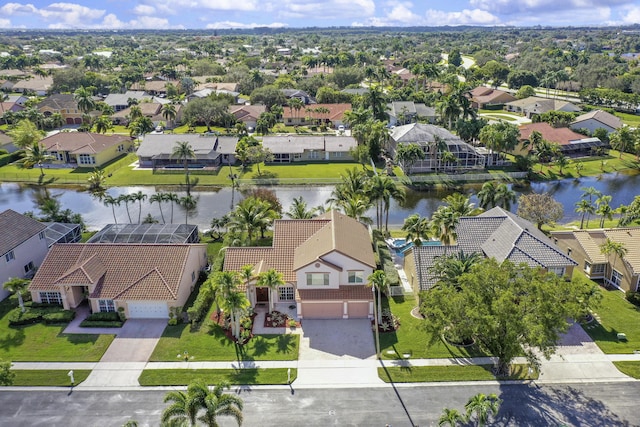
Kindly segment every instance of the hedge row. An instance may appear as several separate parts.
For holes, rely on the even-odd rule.
[[[0,167],[14,162],[18,160],[22,157],[22,153],[21,151],[17,151],[9,154],[1,155],[0,156]]]
[[[89,328],[119,328],[123,326],[123,322],[119,321],[95,321],[85,320],[81,322],[80,327]]]
[[[69,310],[65,310],[59,307],[44,307],[26,307],[26,311],[24,313],[19,307],[12,310],[9,314],[8,318],[10,326],[18,326],[38,323],[42,322],[46,324],[65,324],[70,322],[75,316],[75,311]]]

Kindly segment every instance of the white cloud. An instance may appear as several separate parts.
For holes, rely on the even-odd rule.
[[[623,8],[621,19],[622,23],[627,24],[635,24],[640,23],[640,6],[632,6]]]
[[[259,27],[276,28],[283,28],[288,26],[287,24],[283,23],[259,24],[256,23],[246,24],[238,22],[226,21],[211,23],[207,24],[206,28],[209,29],[246,29]]]
[[[373,16],[376,8],[374,0],[329,0],[325,1],[311,0],[284,0],[279,2],[269,5],[279,16],[287,18],[295,18],[304,20],[298,25],[305,26],[304,22],[311,17],[316,20],[332,20],[353,17],[364,17]]]
[[[11,28],[11,21],[7,19],[0,18],[0,27],[3,28]]]
[[[470,5],[489,12],[508,15],[515,14],[524,14],[524,16],[519,16],[517,20],[526,20],[535,19],[535,15],[530,15],[530,13],[541,13],[552,16],[554,13],[563,11],[569,13],[578,10],[585,10],[600,9],[634,3],[634,0],[566,0],[562,1],[552,0],[520,0],[516,1],[510,0],[470,0]]]
[[[155,13],[156,9],[152,6],[139,4],[133,9],[133,13],[136,15],[140,15],[147,16],[152,15]]]
[[[428,25],[438,26],[451,25],[496,25],[500,24],[500,19],[487,11],[476,9],[471,10],[465,9],[459,12],[449,12],[434,10],[428,10],[426,13]]]
[[[255,11],[264,9],[259,0],[158,0],[150,2],[156,9],[165,13],[174,15],[182,13],[185,10],[209,10],[232,11]]]
[[[7,3],[0,8],[0,11],[3,15],[8,16],[19,14],[31,14],[36,12],[37,8],[31,4],[27,4],[25,5],[17,3]]]
[[[160,28],[165,29],[183,29],[183,25],[171,26],[168,19],[148,16],[142,16],[127,22],[119,20],[115,14],[110,14],[105,16],[104,20],[99,24],[94,25],[93,28],[110,29],[156,29]]]

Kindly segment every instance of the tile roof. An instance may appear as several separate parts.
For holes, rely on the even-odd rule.
[[[55,94],[48,97],[38,104],[37,107],[39,109],[46,107],[59,111],[64,109],[68,109],[77,110],[78,106],[73,94]]]
[[[623,123],[621,119],[609,113],[602,110],[593,110],[575,118],[571,125],[579,124],[581,122],[592,119],[597,121],[611,128],[617,129],[623,126]]]
[[[349,285],[347,286],[341,286],[337,289],[314,289],[306,290],[298,289],[296,293],[296,300],[304,302],[304,301],[317,300],[331,300],[342,301],[347,300],[352,301],[354,300],[373,301],[373,295],[372,288],[361,285]]]
[[[429,289],[435,282],[429,271],[436,257],[446,253],[453,254],[461,250],[466,254],[477,252],[487,257],[492,257],[500,262],[507,260],[516,263],[525,263],[533,267],[539,266],[546,268],[576,265],[575,261],[563,253],[553,245],[549,238],[530,222],[508,211],[496,207],[474,217],[461,217],[456,229],[457,237],[456,244],[446,249],[442,246],[424,246],[413,248],[411,252],[405,255],[414,257],[421,289]]]
[[[10,209],[0,213],[0,230],[2,230],[2,238],[0,238],[0,256],[5,254],[35,235],[46,229],[45,225],[31,218],[16,212]]]
[[[237,137],[218,136],[214,134],[209,135],[195,134],[166,134],[146,134],[136,153],[140,157],[170,158],[175,146],[178,141],[189,143],[194,151],[197,158],[203,157],[216,158],[221,154],[234,154],[238,140]]]
[[[323,256],[335,251],[360,262],[375,268],[375,261],[371,241],[367,230],[365,226],[353,219],[336,211],[329,211],[321,216],[307,220],[277,220],[274,224],[274,235],[272,247],[230,247],[226,250],[224,266],[225,271],[239,271],[245,264],[250,264],[265,270],[272,268],[283,274],[284,280],[288,282],[296,282],[296,270],[317,260],[322,260]]]
[[[352,109],[352,105],[348,103],[340,103],[336,104],[316,104],[305,106],[299,111],[297,111],[293,108],[285,107],[283,111],[283,118],[301,118],[308,117],[318,119],[327,119],[333,121],[340,121],[343,119],[345,111]],[[312,111],[318,108],[326,108],[330,111],[327,113],[319,113]]]
[[[59,132],[41,140],[41,144],[45,147],[45,150],[49,152],[54,151],[66,151],[75,154],[94,154],[99,153],[111,147],[121,144],[131,142],[131,137],[120,135],[106,135],[97,133],[83,132]]]
[[[274,154],[283,153],[302,153],[306,150],[317,150],[329,152],[349,152],[350,149],[357,146],[357,142],[352,136],[321,135],[311,136],[299,135],[287,135],[285,136],[264,136],[262,144],[265,148],[269,148]]]
[[[176,300],[180,285],[185,272],[185,264],[192,250],[203,249],[206,245],[165,244],[76,244],[57,244],[53,246],[33,278],[29,289],[37,291],[54,291],[60,289],[60,285],[69,284],[96,285],[90,298],[140,300]]]
[[[423,142],[433,142],[436,137],[446,140],[462,141],[458,137],[441,127],[429,124],[415,123],[406,125],[396,126],[391,132],[390,137],[397,143],[404,142],[408,143]]]
[[[567,145],[574,141],[585,139],[585,136],[565,127],[555,128],[545,122],[539,122],[537,123],[532,123],[523,125],[519,127],[521,140],[528,140],[533,131],[538,131],[545,140],[563,145]]]
[[[582,247],[591,263],[605,263],[608,261],[606,256],[601,253],[600,249],[600,245],[604,244],[608,238],[616,242],[622,243],[627,250],[627,253],[624,258],[625,262],[630,266],[634,273],[640,273],[640,227],[632,227],[630,228],[600,229],[592,230],[574,230],[573,234],[578,242]]]

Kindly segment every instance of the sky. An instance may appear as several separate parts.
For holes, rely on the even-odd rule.
[[[640,3],[636,0],[417,0],[413,1],[391,0],[137,0],[93,0],[61,2],[43,0],[27,2],[0,2],[0,29],[19,28],[54,29],[210,29],[262,27],[287,28],[349,26],[425,26],[464,25],[487,26],[607,26],[640,23]]]

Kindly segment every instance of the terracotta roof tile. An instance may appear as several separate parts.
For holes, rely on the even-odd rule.
[[[363,285],[346,285],[344,286],[339,286],[339,289],[318,289],[306,290],[298,289],[296,293],[296,299],[301,302],[312,300],[337,300],[341,301],[345,300],[354,301],[352,300],[373,301],[373,294],[372,289]]]

